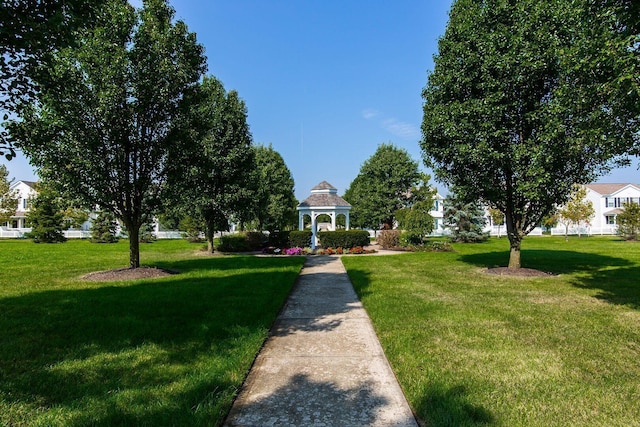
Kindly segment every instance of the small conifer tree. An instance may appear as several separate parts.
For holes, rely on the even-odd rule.
[[[46,186],[38,185],[38,196],[33,200],[32,207],[27,216],[27,223],[33,230],[25,235],[33,239],[35,243],[55,243],[67,241],[62,231],[66,228],[64,218],[64,213],[59,195]]]
[[[100,211],[97,217],[93,222],[92,227],[91,242],[96,243],[114,243],[118,241],[117,230],[118,225],[114,215],[106,211]]]
[[[489,233],[482,231],[486,221],[482,207],[478,202],[466,202],[454,194],[445,200],[444,209],[444,224],[452,231],[451,240],[455,242],[480,242],[488,239]]]

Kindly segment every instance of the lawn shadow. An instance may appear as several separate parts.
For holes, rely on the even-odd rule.
[[[568,279],[571,284],[580,288],[601,290],[595,297],[613,304],[625,305],[636,309],[640,308],[640,266],[626,259],[591,253],[562,250],[522,250],[522,266],[556,274],[564,274],[571,275]],[[463,262],[480,267],[490,267],[503,266],[507,264],[509,253],[505,252],[493,252],[464,255],[459,258]]]
[[[201,259],[156,264],[187,273],[156,280],[137,281],[130,284],[104,284],[82,289],[33,292],[19,296],[0,299],[0,394],[8,406],[26,404],[45,409],[56,406],[76,413],[77,425],[207,425],[212,422],[211,408],[216,406],[217,395],[223,395],[230,403],[238,383],[226,371],[213,375],[204,368],[212,359],[230,368],[256,341],[261,342],[287,295],[297,273],[273,268],[274,264],[255,259],[243,269],[246,259]],[[195,276],[194,270],[209,269],[240,270],[222,278]],[[86,408],[91,401],[103,401],[97,414]],[[292,265],[293,260],[282,258],[283,265]],[[221,419],[229,408],[225,406],[219,415]]]
[[[466,387],[462,385],[446,388],[436,384],[432,384],[419,401],[419,404],[416,410],[418,414],[422,414],[426,425],[437,427],[440,426],[476,426],[489,425],[495,423],[495,418],[489,410],[481,406],[472,404],[468,400]]]

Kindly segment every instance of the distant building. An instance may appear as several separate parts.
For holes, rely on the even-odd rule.
[[[586,199],[591,201],[595,212],[594,216],[590,222],[592,234],[615,234],[617,230],[617,224],[616,217],[622,210],[625,203],[631,203],[640,204],[640,185],[628,183],[593,183],[585,185],[587,189],[587,194]]]
[[[38,193],[35,189],[35,182],[29,181],[16,181],[10,185],[10,191],[18,191],[18,201],[15,214],[11,216],[10,220],[5,224],[0,224],[4,228],[7,230],[22,230],[27,228],[25,224],[26,216],[30,208],[30,200]]]

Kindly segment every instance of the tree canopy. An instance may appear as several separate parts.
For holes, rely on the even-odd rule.
[[[129,234],[131,268],[140,266],[138,236],[141,226],[148,223],[161,202],[160,194],[167,181],[170,164],[191,148],[194,140],[182,129],[189,123],[186,119],[201,77],[205,70],[203,48],[182,21],[173,22],[174,10],[162,0],[147,0],[141,10],[136,11],[126,2],[114,0],[100,14],[95,28],[79,33],[78,47],[64,48],[55,53],[50,67],[40,70],[48,76],[37,99],[23,114],[23,119],[12,123],[10,130],[43,178],[65,193],[77,197],[88,207],[111,212],[123,223]]]
[[[605,53],[587,38],[592,30],[613,43],[614,33],[605,25],[596,22],[599,15],[592,15],[596,5],[586,1],[568,2],[561,0],[542,2],[532,0],[502,1],[457,0],[453,5],[445,34],[439,41],[434,70],[430,74],[423,95],[424,101],[421,146],[425,163],[434,169],[437,180],[458,188],[461,197],[468,201],[478,200],[503,212],[511,248],[509,268],[520,268],[520,242],[555,206],[567,201],[574,183],[587,183],[610,167],[609,161],[629,149],[637,136],[637,112],[629,112],[627,103],[617,99],[625,85],[620,80],[631,81],[626,73],[633,69],[628,63],[632,55],[615,42],[615,54]],[[598,71],[600,85],[589,77],[591,63],[607,58]],[[603,7],[598,13],[605,14],[609,10]]]
[[[204,221],[209,250],[214,251],[213,240],[215,232],[228,230],[231,218],[241,222],[249,220],[255,188],[255,177],[253,173],[256,169],[255,154],[252,148],[252,138],[247,121],[247,109],[243,101],[233,89],[227,93],[221,82],[214,77],[205,77],[200,88],[201,102],[195,113],[195,122],[198,129],[197,146],[195,150],[182,152],[186,157],[174,164],[178,169],[186,172],[173,174],[175,179],[174,184],[182,193],[182,197],[192,216]]]
[[[380,145],[372,156],[362,165],[359,173],[350,185],[343,197],[353,206],[350,215],[351,226],[376,229],[382,228],[393,228],[395,217],[395,212],[410,205],[412,200],[411,189],[418,185],[422,176],[418,168],[418,163],[412,159],[406,150],[397,147],[390,143]]]
[[[54,53],[59,49],[75,45],[78,31],[94,25],[102,7],[108,0],[5,0],[0,6],[0,21],[2,25],[0,32],[0,107],[3,111],[2,121],[6,121],[10,114],[20,114],[21,108],[33,100],[38,88],[33,76],[39,69],[48,68]],[[10,160],[15,154],[14,147],[8,133],[3,128],[0,132],[0,156],[5,156]]]
[[[294,192],[294,182],[291,172],[280,154],[269,143],[269,146],[258,145],[254,147],[255,152],[257,180],[257,192],[253,204],[259,230],[267,230],[271,232],[291,228],[297,224],[296,206],[297,202]]]

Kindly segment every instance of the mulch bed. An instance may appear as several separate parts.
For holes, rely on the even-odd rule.
[[[527,268],[511,269],[504,267],[497,267],[493,268],[487,268],[482,271],[488,274],[504,276],[523,277],[550,277],[554,276],[554,274],[534,269]]]
[[[108,281],[117,281],[132,280],[148,278],[166,277],[171,275],[178,274],[178,272],[154,267],[141,267],[133,269],[131,268],[126,268],[90,273],[82,277],[84,280],[97,282]]]

